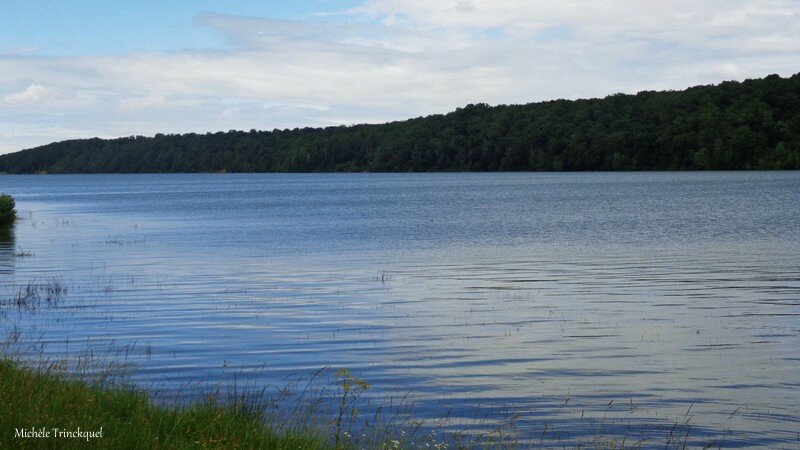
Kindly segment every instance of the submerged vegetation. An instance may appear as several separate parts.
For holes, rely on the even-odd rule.
[[[235,131],[201,134],[138,136],[108,140],[98,138],[66,141],[0,156],[0,172],[18,173],[47,172],[55,173],[190,172],[333,172],[515,171],[678,170],[733,169],[800,169],[800,73],[786,79],[776,75],[741,82],[729,81],[713,86],[700,86],[681,91],[643,92],[633,95],[616,94],[603,99],[559,100],[521,105],[470,105],[450,113],[384,124],[264,131]]]
[[[58,278],[53,278],[45,282],[39,282],[33,281],[20,288],[15,296],[9,299],[0,299],[0,307],[14,306],[21,310],[35,311],[44,305],[49,306],[57,305],[67,294],[67,287],[62,284]]]
[[[13,224],[16,218],[15,201],[13,197],[7,194],[0,194],[0,227],[5,227]]]
[[[616,435],[614,420],[604,420],[589,426],[589,436],[576,441],[564,438],[544,424],[540,435],[524,438],[515,430],[514,417],[507,423],[487,434],[472,435],[453,432],[445,442],[435,432],[423,432],[421,422],[408,419],[400,424],[401,416],[396,413],[389,420],[355,425],[359,395],[370,386],[345,370],[336,371],[333,376],[338,388],[332,391],[338,397],[338,406],[320,418],[318,409],[324,398],[307,398],[306,408],[288,408],[290,416],[275,417],[276,403],[259,390],[229,393],[227,400],[217,392],[206,396],[204,401],[183,405],[164,406],[153,403],[146,392],[103,377],[74,377],[60,361],[30,367],[24,361],[0,359],[0,407],[5,413],[0,415],[0,448],[132,448],[319,449],[343,450],[350,449],[428,449],[441,450],[543,448],[610,449],[647,448],[684,449],[690,446],[720,449],[725,447],[725,438],[691,441],[691,405],[683,418],[658,430],[658,437],[652,440]]]
[[[523,430],[517,427],[520,415],[513,411],[493,422],[491,431],[473,431],[450,422],[451,418],[421,420],[414,415],[406,396],[381,403],[367,396],[372,385],[345,369],[322,368],[310,375],[291,379],[283,386],[240,383],[238,377],[221,384],[186,386],[201,395],[164,402],[152,387],[147,392],[127,383],[126,378],[135,365],[129,358],[136,355],[135,345],[98,352],[92,348],[59,357],[46,356],[43,336],[26,336],[26,332],[15,325],[0,343],[0,411],[0,448],[192,448],[347,449],[484,449],[555,448],[618,449],[652,447],[679,449],[697,445],[706,448],[724,448],[728,432],[693,434],[691,404],[683,417],[642,427],[631,420],[608,417],[615,400],[611,400],[596,422],[581,406],[574,411],[577,427],[563,429],[545,422],[539,429]],[[14,296],[0,301],[0,311],[6,319],[16,312],[31,317],[45,310],[58,311],[66,319],[69,308],[77,305],[60,278],[55,278],[18,285]],[[631,398],[630,406],[620,406],[631,415],[637,409]],[[568,396],[558,410],[565,409],[571,400]],[[49,438],[32,437],[49,431]],[[150,346],[143,350],[149,356]]]

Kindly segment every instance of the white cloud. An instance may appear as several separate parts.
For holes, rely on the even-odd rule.
[[[0,122],[0,130],[8,130],[6,131],[0,131],[0,154],[16,151],[21,149],[33,147],[57,140],[85,138],[93,137],[99,135],[95,131],[85,130],[78,130],[66,128],[60,126],[47,124],[5,123]],[[113,137],[100,134],[99,137]]]
[[[19,104],[40,103],[51,93],[51,90],[40,84],[32,83],[24,91],[12,93],[4,96],[2,99],[3,103],[11,105]]]
[[[121,112],[132,112],[159,106],[166,104],[166,97],[159,95],[152,95],[144,97],[128,98],[119,101],[117,110]]]
[[[369,0],[353,10],[308,21],[287,21],[206,13],[196,17],[196,25],[212,28],[225,36],[229,48],[82,57],[0,56],[0,92],[7,92],[0,103],[0,133],[27,123],[45,128],[82,129],[98,135],[123,135],[253,128],[262,129],[342,123],[377,122],[448,111],[471,102],[520,103],[556,98],[588,97],[647,89],[680,89],[691,85],[779,73],[787,76],[800,70],[800,2],[793,0],[679,0],[672,2],[611,1],[475,0]],[[52,137],[42,134],[40,143],[69,136]],[[8,145],[0,134],[0,148]]]

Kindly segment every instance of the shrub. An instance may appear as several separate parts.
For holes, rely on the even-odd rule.
[[[5,194],[0,194],[0,226],[6,226],[12,224],[16,218],[15,203],[14,199],[12,196]]]

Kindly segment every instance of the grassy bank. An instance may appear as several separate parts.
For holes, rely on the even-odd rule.
[[[310,433],[275,432],[264,424],[261,417],[232,407],[210,403],[181,409],[155,407],[142,392],[91,386],[77,380],[70,380],[56,373],[44,373],[27,370],[8,360],[0,360],[0,448],[123,448],[127,449],[174,448],[222,448],[321,449],[330,447],[322,437]],[[52,428],[58,428],[62,431],[100,432],[102,426],[102,437],[58,437]],[[50,432],[50,438],[20,437],[17,430],[40,431]]]

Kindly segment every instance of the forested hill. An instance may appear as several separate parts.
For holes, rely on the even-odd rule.
[[[236,131],[202,134],[140,136],[110,140],[94,139],[64,141],[0,156],[0,172],[19,173],[42,171],[55,173],[130,172],[218,172],[456,171],[532,171],[657,170],[712,169],[800,169],[800,73],[787,79],[774,75],[761,79],[690,88],[684,91],[652,92],[576,101],[560,100],[513,106],[469,105],[454,112],[386,124],[265,131]]]

